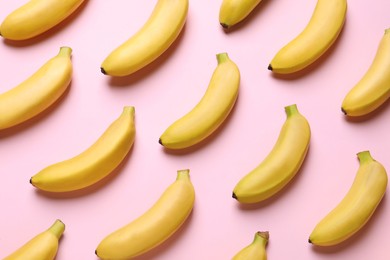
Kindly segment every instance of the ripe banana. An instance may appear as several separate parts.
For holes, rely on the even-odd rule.
[[[52,192],[65,192],[77,190],[87,187],[99,181],[111,173],[121,162],[125,157],[131,148],[135,138],[135,134],[134,115],[135,111],[134,107],[129,106],[124,108],[122,113],[118,119],[114,121],[96,142],[86,150],[80,154],[70,159],[49,166],[39,172],[30,179],[30,183],[35,187],[41,190]]]
[[[253,170],[241,179],[235,187],[233,193],[233,197],[242,203],[254,203],[262,201],[272,196],[282,189],[296,174],[300,168],[306,156],[309,146],[311,133],[309,124],[305,117],[300,114],[295,104],[285,107],[287,118],[281,130],[277,141],[273,148],[266,158]]]
[[[303,31],[294,39],[282,48],[275,56],[272,60],[268,68],[275,73],[282,74],[287,74],[299,71],[307,67],[319,58],[334,43],[341,31],[345,22],[347,7],[347,0],[318,0],[315,9],[309,22]]]
[[[268,231],[262,232],[258,231],[260,232],[256,232],[252,243],[241,250],[231,259],[234,260],[267,260],[266,246],[268,242],[269,238],[269,233]]]
[[[248,0],[244,1],[240,0],[223,0],[220,8],[219,17],[219,21],[223,28],[229,28],[234,25],[235,25],[245,19],[261,1],[262,0]]]
[[[52,0],[31,0],[14,11],[7,16],[0,26],[0,33],[2,37],[12,40],[25,40],[39,35],[45,32],[61,22],[75,11],[85,0],[68,0],[64,1]]]
[[[128,259],[146,252],[168,239],[185,221],[193,209],[195,197],[195,192],[190,179],[189,170],[178,170],[175,182],[170,185],[153,206],[142,215],[130,223],[112,233],[103,239],[98,246],[95,252],[98,257],[102,259]]]
[[[153,61],[166,51],[179,35],[186,21],[188,10],[188,0],[158,0],[156,5],[151,15],[148,20],[139,31],[121,45],[111,52],[102,63],[101,68],[102,73],[113,76],[122,76],[129,75],[138,70],[144,67]]]
[[[72,69],[71,55],[72,49],[68,47],[61,47],[58,55],[46,62],[42,67],[26,80],[17,86],[1,94],[0,95],[0,130],[17,125],[37,115],[54,103],[65,91],[68,87],[71,81],[73,67]]]
[[[218,53],[217,58],[218,64],[212,75],[209,85],[206,92],[198,104],[188,113],[168,127],[159,139],[159,143],[165,147],[171,149],[179,149],[186,148],[198,143],[207,137],[219,127],[227,117],[235,104],[238,95],[240,80],[240,73],[238,68],[234,62],[230,60],[227,53]]]
[[[57,219],[50,228],[43,232],[37,235],[22,246],[10,255],[4,258],[3,260],[22,260],[26,259],[33,260],[53,260],[57,253],[59,245],[59,240],[63,233],[65,229],[64,223]]]
[[[384,196],[387,186],[388,178],[385,168],[378,162],[372,158],[369,151],[364,151],[357,154],[360,164],[354,181],[349,191],[339,204],[326,216],[316,225],[309,238],[309,242],[315,245],[322,246],[329,246],[336,245],[346,240],[363,227],[368,221]]]
[[[381,106],[390,96],[390,28],[385,30],[385,32],[379,44],[377,52],[371,65],[368,70],[358,83],[351,89],[344,99],[342,105],[342,111],[348,116],[363,116],[373,111]]]

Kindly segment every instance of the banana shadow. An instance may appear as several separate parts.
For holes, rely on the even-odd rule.
[[[70,199],[90,195],[104,188],[108,188],[109,184],[121,173],[123,168],[129,163],[131,155],[135,145],[135,141],[133,145],[128,153],[119,165],[107,176],[95,183],[85,188],[78,190],[66,192],[50,192],[41,190],[34,188],[37,195],[53,199]]]
[[[173,55],[177,48],[179,48],[182,41],[186,33],[186,29],[188,21],[186,23],[182,29],[182,30],[176,39],[167,50],[149,64],[137,71],[129,75],[120,77],[118,76],[113,76],[107,75],[108,79],[108,85],[112,87],[122,87],[136,84],[146,78],[150,74],[154,73],[166,63],[168,59],[172,58]]]
[[[311,250],[319,254],[327,254],[329,255],[336,254],[348,248],[358,247],[359,243],[364,244],[365,234],[369,234],[370,230],[374,227],[377,218],[384,217],[383,215],[385,211],[387,196],[385,195],[372,216],[366,224],[361,229],[348,239],[337,245],[332,246],[324,247],[313,245],[312,246]],[[309,238],[309,233],[308,236]]]
[[[64,101],[66,96],[67,96],[70,91],[72,85],[72,81],[67,89],[64,92],[57,100],[46,109],[37,115],[19,124],[12,127],[1,130],[0,131],[0,140],[19,133],[25,131],[31,127],[44,120],[48,120],[50,115],[52,114],[54,110],[60,106]]]
[[[273,204],[283,196],[289,193],[299,181],[300,178],[304,178],[302,176],[306,170],[305,170],[307,163],[310,159],[310,153],[311,147],[311,143],[310,145],[305,158],[299,170],[290,182],[278,192],[269,198],[263,201],[257,203],[247,204],[238,202],[237,206],[240,210],[244,210],[248,211],[253,210],[258,210],[262,208],[265,208]]]
[[[174,150],[176,149],[169,149],[165,147],[162,146],[165,153],[171,155],[179,156],[183,156],[203,149],[211,142],[219,137],[221,133],[226,127],[234,117],[237,112],[239,104],[239,94],[236,101],[236,102],[234,106],[227,117],[221,125],[211,134],[199,143],[187,148]]]
[[[347,24],[348,19],[346,19],[343,27],[339,35],[333,44],[315,61],[314,62],[303,69],[294,73],[288,74],[281,74],[273,73],[271,74],[273,78],[283,80],[296,80],[301,78],[313,72],[314,71],[319,69],[325,62],[329,60],[329,58],[335,51],[343,40]]]
[[[228,28],[223,28],[225,27],[220,26],[222,29],[226,34],[233,33],[236,31],[238,31],[243,27],[250,23],[257,17],[261,15],[260,13],[265,11],[268,5],[270,5],[273,1],[266,0],[262,0],[252,11],[246,18],[235,25],[232,26]]]
[[[379,107],[377,109],[366,115],[354,117],[346,115],[344,115],[344,119],[348,122],[353,123],[358,123],[362,122],[367,121],[374,118],[374,117],[378,117],[382,114],[383,114],[389,109],[390,105],[390,99],[388,99]]]
[[[131,259],[138,260],[145,260],[156,259],[172,248],[173,248],[176,241],[180,240],[180,238],[190,231],[188,231],[194,214],[195,206],[194,207],[192,211],[186,220],[178,230],[173,234],[165,241],[161,244],[147,252],[137,257]]]
[[[76,10],[61,22],[48,30],[45,32],[32,38],[24,40],[15,40],[5,39],[4,37],[3,41],[6,45],[10,47],[21,48],[33,45],[38,44],[55,35],[59,33],[64,30],[67,26],[75,20],[86,7],[90,0],[85,0]]]

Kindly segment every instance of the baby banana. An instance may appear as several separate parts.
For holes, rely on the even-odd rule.
[[[240,71],[234,62],[230,60],[227,53],[219,53],[217,57],[218,64],[212,75],[209,85],[206,92],[198,104],[188,113],[168,127],[159,139],[159,143],[165,147],[171,149],[178,149],[187,148],[198,143],[207,137],[219,127],[227,117],[235,104],[238,95],[240,80]]]
[[[345,22],[347,7],[347,0],[318,0],[312,16],[309,22],[303,31],[299,35],[280,50],[272,60],[268,68],[275,73],[282,74],[287,74],[299,71],[307,67],[315,61],[334,43],[341,31]]]
[[[58,55],[46,62],[42,67],[26,80],[17,86],[5,92],[0,94],[0,130],[17,125],[37,115],[54,103],[65,91],[68,87],[71,81],[73,67],[72,69],[71,55],[72,49],[68,47],[61,47]]]
[[[219,17],[219,21],[223,28],[229,28],[234,25],[235,25],[245,19],[261,1],[262,0],[248,0],[244,1],[240,0],[223,0],[220,8]]]
[[[267,260],[266,247],[267,244],[269,239],[269,233],[268,231],[262,232],[258,231],[260,232],[256,232],[252,243],[241,250],[231,259],[234,260]]]
[[[306,156],[309,146],[311,133],[308,121],[299,112],[296,105],[285,106],[287,118],[281,130],[277,141],[273,148],[266,158],[253,170],[241,179],[235,187],[233,193],[233,197],[242,203],[254,203],[262,201],[270,197],[275,194],[291,181],[300,168]]]
[[[178,170],[176,181],[169,186],[153,206],[142,215],[130,223],[107,236],[99,244],[95,252],[98,257],[102,259],[128,259],[146,252],[168,239],[185,221],[193,209],[195,197],[195,192],[192,184],[190,180],[189,170]]]
[[[31,0],[14,11],[7,16],[0,26],[0,33],[2,37],[12,40],[25,40],[39,35],[45,32],[61,22],[76,10],[85,0],[61,0],[63,1],[55,0]]]
[[[309,242],[315,245],[322,246],[329,246],[336,245],[346,240],[363,227],[368,221],[384,196],[387,186],[388,178],[385,168],[378,162],[372,158],[369,151],[364,151],[357,154],[360,164],[354,181],[350,189],[346,195],[336,207],[316,225],[309,238]]]
[[[22,260],[26,259],[31,260],[54,260],[58,250],[59,244],[59,240],[63,233],[65,229],[65,225],[60,220],[56,220],[54,224],[50,228],[34,237],[10,255],[4,258],[3,260]]]
[[[111,52],[102,63],[101,68],[102,73],[113,76],[122,76],[129,75],[138,70],[144,67],[153,61],[166,51],[179,35],[186,21],[188,10],[188,0],[158,0],[156,5],[151,15],[148,20],[139,31],[121,45]]]
[[[381,106],[390,96],[390,28],[385,30],[385,32],[379,44],[377,52],[371,65],[360,81],[350,90],[344,99],[342,105],[342,111],[348,116],[363,116],[373,111]]]
[[[97,182],[105,177],[117,167],[125,157],[131,148],[135,138],[135,134],[134,115],[135,111],[134,107],[129,106],[124,108],[122,113],[118,119],[114,121],[95,143],[82,153],[70,159],[49,166],[39,172],[30,179],[30,183],[35,187],[42,190],[52,192],[65,192],[77,190],[87,187]]]

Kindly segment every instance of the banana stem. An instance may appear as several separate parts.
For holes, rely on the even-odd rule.
[[[219,64],[228,60],[229,60],[228,54],[225,52],[224,53],[220,53],[216,55],[218,63]]]
[[[125,106],[123,109],[123,114],[128,113],[132,115],[134,115],[135,111],[135,108],[132,106]]]
[[[71,48],[66,46],[62,46],[61,48],[60,46],[60,50],[58,56],[63,56],[70,57],[72,53],[72,49]]]
[[[65,229],[65,225],[61,220],[57,219],[54,223],[48,230],[50,232],[56,236],[58,240],[61,237]]]
[[[189,171],[190,173],[189,169],[184,169],[182,170],[178,170],[177,172],[177,176],[176,180],[184,179],[188,179],[190,178]]]
[[[291,116],[291,115],[299,113],[298,109],[296,104],[293,104],[285,107],[285,111],[287,115],[287,116]]]
[[[368,161],[373,161],[373,159],[369,151],[364,151],[357,153],[358,158],[360,162],[361,163],[370,162]]]
[[[385,34],[390,33],[390,28],[386,28],[388,29],[385,29]]]
[[[255,235],[253,243],[257,243],[257,242],[261,243],[265,246],[268,242],[269,238],[269,232],[267,231],[259,231],[255,233]]]

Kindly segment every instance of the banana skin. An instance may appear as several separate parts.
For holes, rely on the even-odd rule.
[[[176,180],[167,188],[153,206],[143,214],[133,221],[105,237],[98,245],[95,254],[102,259],[128,259],[142,254],[162,243],[180,228],[192,211],[195,199],[195,191],[190,179],[189,170],[178,170]]]
[[[231,27],[244,20],[262,0],[223,0],[220,7],[219,18],[220,23],[223,28],[227,29]]]
[[[113,122],[93,145],[80,154],[70,159],[48,166],[30,178],[30,182],[34,187],[44,191],[53,192],[68,192],[83,189],[96,183],[111,173],[124,159],[132,147],[135,137],[135,126],[134,117],[135,109],[131,106],[125,106],[120,116]]]
[[[385,168],[377,161],[373,159],[369,151],[362,151],[357,154],[360,164],[355,178],[349,191],[337,206],[316,225],[309,238],[309,243],[319,246],[334,246],[346,240],[359,231],[369,220],[375,211],[385,194],[387,188],[388,178]]]
[[[277,52],[267,68],[276,74],[288,74],[297,72],[307,67],[320,57],[331,47],[338,37],[344,25],[347,11],[347,0],[318,0],[315,9],[309,22],[302,32],[295,38]]]
[[[356,85],[348,92],[343,101],[341,110],[345,115],[354,117],[357,116],[364,116],[374,111],[387,101],[390,96],[390,28],[387,28],[379,44],[376,54],[372,63],[367,71]]]
[[[259,231],[257,232],[256,232],[253,240],[252,243],[240,250],[232,259],[233,260],[267,260],[267,257],[266,246],[269,240],[269,232],[267,231]]]
[[[129,75],[137,71],[146,66],[163,54],[172,44],[180,34],[185,24],[187,16],[189,3],[188,0],[158,0],[156,5],[150,17],[140,30],[110,53],[101,64],[101,72],[106,75],[115,76],[124,76]]]
[[[233,191],[233,198],[242,203],[257,203],[269,198],[278,192],[291,181],[299,170],[306,156],[310,142],[311,133],[309,124],[307,120],[298,110],[296,104],[285,106],[285,111],[287,115],[286,121],[283,125],[276,143],[265,159],[254,169],[242,178],[236,185]]]
[[[47,31],[63,21],[75,11],[86,0],[64,0],[60,1],[56,0],[30,0],[25,4],[12,12],[4,19],[0,26],[0,35],[4,38],[11,40],[16,40],[16,41],[29,39],[39,35]]]
[[[5,92],[0,94],[0,130],[12,127],[20,124],[34,117],[42,112],[52,105],[55,101],[59,99],[69,86],[72,78],[73,68],[71,58],[72,48],[64,46],[60,48],[59,54],[49,60],[32,75],[17,86]]]
[[[59,241],[65,229],[64,223],[60,220],[56,220],[52,226],[45,231],[37,235],[27,242],[22,246],[11,254],[3,259],[4,260],[51,260],[55,259],[58,249],[59,245]]]
[[[226,119],[233,108],[237,99],[239,91],[240,77],[240,72],[237,66],[229,57],[227,53],[218,53],[217,58],[218,64],[211,78],[207,89],[204,95],[195,107],[189,112],[177,120],[168,127],[159,138],[159,143],[169,149],[182,149],[187,148],[199,143],[213,133]]]

